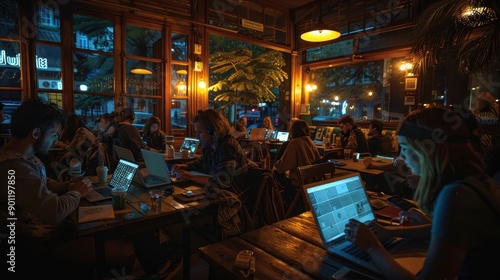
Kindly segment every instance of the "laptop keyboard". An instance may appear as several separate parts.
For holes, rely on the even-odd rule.
[[[359,259],[369,262],[371,259],[370,255],[364,250],[359,248],[354,244],[352,244],[342,249],[342,251]],[[388,250],[396,245],[401,241],[399,240],[389,239],[385,241],[382,244],[386,250]]]

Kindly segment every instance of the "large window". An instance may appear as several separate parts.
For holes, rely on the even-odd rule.
[[[305,90],[310,94],[310,109],[314,122],[335,122],[340,116],[350,114],[358,121],[380,120],[386,122],[399,120],[408,109],[404,103],[404,89],[402,85],[404,81],[404,73],[398,69],[403,58],[390,58],[386,59],[322,68],[305,70]]]

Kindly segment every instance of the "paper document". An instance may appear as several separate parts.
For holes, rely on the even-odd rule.
[[[111,219],[115,218],[115,215],[111,204],[107,204],[109,205],[89,206],[80,206],[78,210],[78,222],[81,223],[92,221]]]

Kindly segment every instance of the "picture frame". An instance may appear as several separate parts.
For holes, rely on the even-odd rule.
[[[416,91],[417,87],[417,78],[415,77],[409,77],[405,78],[405,90],[408,91]]]

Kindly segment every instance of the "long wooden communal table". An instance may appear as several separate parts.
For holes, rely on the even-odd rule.
[[[253,278],[270,280],[275,279],[333,279],[332,275],[340,273],[347,268],[351,270],[348,279],[381,279],[378,275],[360,269],[342,259],[331,256],[324,249],[311,212],[308,211],[300,215],[261,228],[224,241],[212,244],[199,248],[199,254],[210,266],[209,279],[243,279],[243,273],[233,265],[238,252],[242,250],[252,250],[256,259],[255,266],[256,270]]]
[[[103,220],[82,223],[78,223],[78,210],[72,216],[73,223],[79,236],[93,236],[95,245],[96,265],[96,279],[103,279],[105,274],[105,259],[104,244],[106,240],[126,235],[132,235],[137,233],[169,226],[184,224],[183,229],[183,275],[184,279],[190,279],[190,227],[191,223],[207,217],[211,218],[210,223],[216,213],[219,202],[217,199],[206,199],[190,202],[185,204],[177,202],[171,195],[164,198],[161,211],[157,213],[151,209],[151,200],[147,191],[157,189],[164,190],[169,186],[164,186],[147,190],[139,186],[131,185],[127,194],[127,205],[125,210],[115,211],[115,219]],[[176,183],[174,186],[174,191],[173,195],[182,193],[185,189],[193,189],[200,188],[190,183]],[[79,206],[99,205],[110,204],[111,200],[100,201],[92,204],[82,199]],[[139,202],[148,204],[150,210],[146,212],[141,211]],[[96,175],[89,178],[94,182],[97,181]]]

